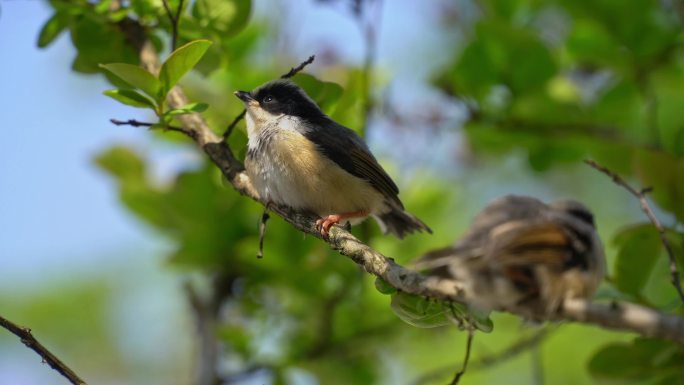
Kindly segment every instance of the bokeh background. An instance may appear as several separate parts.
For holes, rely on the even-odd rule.
[[[375,290],[373,279],[321,242],[303,237],[276,217],[269,223],[264,260],[255,259],[260,206],[238,196],[188,141],[170,134],[110,125],[109,118],[154,120],[152,113],[122,105],[102,95],[112,80],[97,70],[96,63],[137,61],[113,28],[112,2],[0,0],[0,103],[3,107],[0,146],[0,315],[32,328],[36,336],[91,384],[384,384],[443,383],[460,367],[466,335],[454,327],[422,329],[403,323],[391,311],[388,297]],[[402,241],[380,235],[374,223],[354,229],[375,248],[403,263],[429,250],[452,242],[465,231],[472,216],[490,200],[507,193],[530,194],[545,200],[574,197],[594,209],[610,263],[609,279],[597,295],[599,300],[624,299],[678,313],[682,309],[671,286],[660,244],[640,212],[637,200],[582,163],[582,158],[597,158],[639,186],[653,186],[656,207],[681,257],[684,204],[684,102],[683,7],[677,0],[588,1],[538,0],[429,1],[193,0],[181,24],[181,42],[204,37],[216,42],[197,70],[182,82],[191,98],[211,104],[205,115],[219,133],[242,107],[231,91],[252,88],[283,73],[314,53],[317,60],[296,78],[335,119],[359,131],[399,185],[405,206],[435,229],[434,236],[416,235]],[[471,367],[462,384],[683,383],[681,348],[589,326],[568,324],[552,327],[541,340],[507,360],[485,363],[521,339],[537,335],[539,328],[506,314],[494,314],[494,332],[476,336]],[[62,384],[67,383],[13,336],[0,330],[0,384]],[[168,21],[159,0],[126,1],[124,14],[148,26],[164,57],[168,52]],[[57,9],[62,33],[52,36],[42,28]],[[234,151],[244,154],[245,133],[241,125],[230,139]]]

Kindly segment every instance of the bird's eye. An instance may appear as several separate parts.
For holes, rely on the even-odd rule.
[[[273,101],[273,97],[270,95],[268,95],[263,98],[263,102],[268,103]]]

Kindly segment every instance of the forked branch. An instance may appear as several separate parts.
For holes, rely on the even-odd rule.
[[[642,209],[656,229],[660,237],[662,243],[665,249],[669,259],[669,267],[671,275],[671,282],[675,288],[682,302],[684,303],[684,291],[682,288],[680,275],[673,249],[664,228],[649,205],[646,194],[652,190],[652,188],[644,188],[638,191],[630,185],[616,173],[592,160],[585,160],[585,163],[597,170],[611,177],[614,182],[625,189],[639,200]]]

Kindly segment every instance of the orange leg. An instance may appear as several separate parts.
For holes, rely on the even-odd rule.
[[[354,218],[360,218],[368,216],[369,213],[366,211],[357,211],[355,212],[346,213],[338,214],[332,214],[320,219],[316,220],[316,227],[320,232],[323,237],[328,237],[330,228],[335,224],[337,224],[344,220]]]

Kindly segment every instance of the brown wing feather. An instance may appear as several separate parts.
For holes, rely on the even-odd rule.
[[[350,155],[353,164],[358,175],[369,181],[380,192],[387,197],[391,199],[401,207],[403,208],[403,206],[397,197],[399,192],[398,188],[391,178],[387,174],[372,155],[368,152],[358,148],[351,149]]]
[[[363,141],[358,135],[348,128],[331,121],[326,126],[308,130],[303,133],[308,139],[315,143],[326,156],[352,175],[366,180],[375,188],[399,207],[404,208],[398,198],[399,189],[379,164]]]
[[[502,265],[510,266],[517,265],[544,265],[555,270],[561,269],[571,256],[572,250],[572,241],[563,227],[553,223],[545,222],[546,223],[529,224],[516,227],[500,233],[494,232],[493,245],[495,245],[490,251],[489,256]]]

